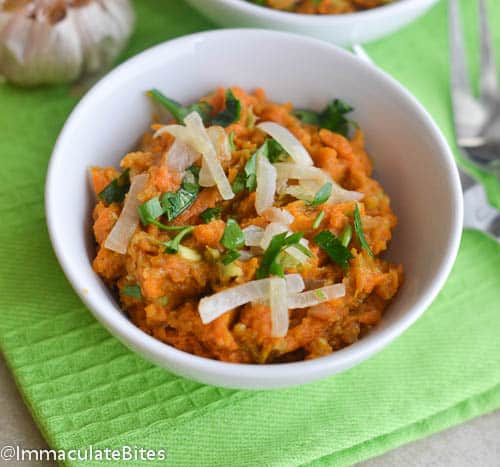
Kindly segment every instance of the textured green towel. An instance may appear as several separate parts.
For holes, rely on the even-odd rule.
[[[500,407],[500,246],[478,233],[465,233],[456,265],[447,285],[433,305],[413,327],[381,353],[353,369],[335,377],[302,387],[272,392],[231,391],[203,385],[174,376],[132,354],[102,328],[80,302],[65,279],[53,255],[45,227],[43,204],[44,177],[51,149],[62,124],[76,102],[65,86],[25,91],[5,84],[0,85],[0,153],[2,164],[0,191],[0,344],[25,399],[49,444],[55,448],[139,446],[168,449],[168,465],[243,465],[247,466],[342,465],[353,463],[486,412]],[[426,105],[450,140],[452,136],[448,87],[446,6],[443,1],[426,16],[400,33],[366,47],[377,63],[406,85]],[[138,24],[127,56],[168,38],[212,27],[179,0],[137,0]],[[500,45],[500,3],[490,3],[496,42]],[[475,45],[472,2],[466,0],[469,46]],[[500,189],[490,178],[490,196],[500,205]]]

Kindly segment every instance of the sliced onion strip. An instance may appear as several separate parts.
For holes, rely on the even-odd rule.
[[[267,220],[271,222],[276,222],[285,225],[291,225],[294,221],[294,216],[287,211],[286,210],[274,207],[270,207],[262,212],[262,216]]]
[[[265,155],[260,154],[257,156],[256,179],[256,199],[255,204],[256,212],[260,215],[265,210],[273,206],[276,189],[276,181],[277,177],[276,170]]]
[[[288,294],[288,307],[291,309],[311,307],[330,300],[344,297],[346,293],[345,284],[340,283],[296,294]]]
[[[296,137],[286,128],[274,122],[268,121],[257,124],[257,127],[266,133],[277,141],[297,164],[305,166],[312,166],[313,162],[308,152]]]
[[[138,207],[141,203],[138,197],[139,193],[143,191],[148,180],[148,174],[139,174],[132,178],[130,188],[125,200],[123,208],[117,221],[108,235],[104,243],[103,247],[121,254],[126,254],[129,242],[139,224]]]
[[[261,227],[251,225],[243,229],[243,231],[245,238],[245,245],[253,247],[260,246],[262,239],[264,231]]]
[[[198,310],[203,324],[207,324],[221,316],[228,311],[250,302],[268,299],[270,291],[270,278],[251,281],[222,291],[200,300]],[[285,275],[286,285],[287,294],[296,294],[304,289],[304,283],[300,274]]]
[[[180,139],[176,138],[167,153],[167,166],[169,170],[173,170],[182,173],[195,162],[200,158],[200,154],[193,149],[192,147],[185,143]]]
[[[271,337],[283,337],[287,335],[289,324],[288,302],[287,295],[287,287],[285,279],[277,277],[272,277],[269,282],[270,296],[271,322],[272,326],[271,333]]]
[[[200,115],[196,112],[192,112],[187,116],[185,117],[184,122],[191,133],[196,135],[192,142],[194,145],[195,149],[202,153],[203,159],[207,166],[209,172],[214,180],[221,195],[224,200],[232,199],[234,196],[230,183],[226,176],[223,168],[219,161],[215,150],[204,126]]]

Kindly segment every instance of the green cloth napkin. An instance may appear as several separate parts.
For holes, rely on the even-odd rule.
[[[180,378],[143,360],[122,345],[97,323],[69,286],[53,254],[45,226],[43,202],[44,179],[51,150],[59,130],[77,101],[65,86],[27,90],[0,84],[0,155],[2,162],[0,193],[0,345],[25,400],[49,444],[56,449],[133,446],[168,450],[167,466],[244,466],[348,465],[500,407],[500,246],[479,233],[465,232],[457,262],[444,290],[423,317],[392,345],[369,360],[340,375],[301,387],[278,391],[256,392],[220,389]],[[449,98],[446,3],[442,1],[426,16],[399,33],[366,47],[377,63],[408,87],[431,112],[451,143],[453,139]],[[179,0],[137,0],[138,24],[126,57],[165,39],[214,27]],[[469,0],[462,1],[467,22],[467,42],[470,47],[471,63],[477,82],[477,59],[473,3]],[[490,11],[496,43],[500,44],[500,3],[491,1]],[[485,176],[491,199],[500,207],[500,184]]]

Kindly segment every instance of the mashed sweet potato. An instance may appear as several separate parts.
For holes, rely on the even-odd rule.
[[[336,14],[351,13],[380,6],[395,0],[248,0],[253,3],[279,10],[287,11],[305,14]]]
[[[234,198],[224,200],[216,186],[201,187],[192,176],[193,191],[183,182],[185,175],[169,168],[168,159],[175,138],[168,132],[152,134],[163,126],[155,122],[135,152],[124,155],[120,165],[123,174],[133,180],[139,174],[148,174],[147,181],[137,198],[143,204],[169,193],[178,193],[182,188],[193,198],[188,207],[171,219],[162,211],[154,221],[138,223],[127,245],[125,255],[105,247],[105,242],[121,214],[125,200],[119,171],[110,167],[92,167],[91,172],[94,190],[99,197],[93,213],[93,232],[98,248],[92,267],[117,294],[121,305],[133,322],[145,332],[178,349],[204,357],[230,362],[249,363],[272,363],[294,361],[324,356],[353,343],[379,322],[383,313],[402,283],[402,267],[386,261],[378,256],[386,250],[397,220],[390,207],[389,199],[378,182],[371,177],[372,163],[365,150],[362,130],[350,128],[343,115],[350,110],[336,102],[337,114],[294,113],[292,103],[278,104],[268,100],[263,90],[247,93],[236,87],[231,87],[233,102],[228,103],[228,91],[222,88],[200,100],[203,107],[190,108],[225,118],[224,131],[231,143],[229,156],[219,161],[236,194]],[[198,308],[200,299],[260,277],[265,251],[240,245],[238,233],[249,226],[264,229],[271,223],[267,217],[256,212],[256,192],[248,178],[236,189],[251,157],[270,137],[255,125],[264,121],[273,121],[290,131],[309,153],[315,166],[340,187],[362,194],[359,201],[332,202],[317,196],[312,200],[304,200],[277,189],[274,205],[292,219],[289,229],[291,233],[301,232],[310,253],[304,261],[281,261],[268,275],[297,273],[302,277],[307,291],[340,282],[345,288],[345,296],[308,307],[289,310],[289,327],[285,336],[273,336],[269,300],[250,302],[230,310],[208,324],[203,324]],[[319,232],[325,232],[338,243],[336,253],[328,250],[319,240]],[[229,218],[236,225],[231,248],[226,247]],[[193,164],[195,176],[202,162],[199,158]],[[239,106],[232,122],[230,106],[234,111],[236,100]],[[340,252],[346,259],[344,264],[334,255]],[[288,186],[295,187],[298,180],[289,180]],[[185,230],[165,230],[164,225]],[[336,123],[339,131],[329,130]]]

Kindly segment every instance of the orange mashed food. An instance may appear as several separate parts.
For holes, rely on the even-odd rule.
[[[233,95],[242,103],[239,119],[226,127],[225,132],[232,137],[231,158],[223,163],[225,173],[232,184],[250,157],[266,139],[266,134],[255,126],[256,122],[273,121],[286,128],[301,142],[312,158],[315,166],[323,170],[342,187],[363,193],[363,199],[357,202],[365,238],[373,254],[363,247],[354,229],[348,245],[351,257],[347,268],[340,267],[311,239],[321,231],[327,230],[339,237],[347,226],[352,225],[356,202],[326,203],[316,206],[288,195],[278,196],[275,205],[293,215],[292,232],[303,232],[313,255],[307,263],[285,267],[285,273],[300,273],[308,290],[336,283],[344,283],[346,296],[306,308],[289,310],[289,329],[284,337],[272,337],[270,308],[265,302],[249,303],[229,311],[208,324],[202,324],[198,310],[199,299],[255,279],[263,256],[235,260],[231,265],[239,274],[231,274],[219,259],[226,250],[220,243],[228,219],[235,219],[242,228],[252,225],[265,227],[269,222],[255,211],[255,193],[244,189],[231,200],[223,201],[216,187],[201,188],[195,202],[170,224],[193,226],[193,231],[182,240],[182,245],[198,253],[199,258],[187,258],[181,254],[169,254],[160,243],[172,239],[178,232],[165,231],[154,225],[139,224],[129,242],[125,255],[104,248],[104,243],[120,214],[124,202],[108,203],[100,198],[93,211],[93,232],[98,248],[92,267],[118,296],[122,307],[135,325],[148,334],[178,349],[200,356],[229,362],[250,363],[275,363],[310,359],[330,354],[358,340],[380,321],[386,308],[402,283],[402,267],[388,262],[378,256],[386,250],[397,220],[390,207],[389,199],[378,182],[371,177],[372,163],[364,148],[363,133],[358,128],[351,139],[318,126],[303,123],[294,115],[291,103],[280,104],[269,101],[261,88],[251,94],[232,86]],[[138,198],[143,202],[161,194],[178,190],[182,179],[180,174],[167,168],[165,157],[175,138],[166,132],[155,138],[152,131],[145,134],[137,150],[124,156],[120,164],[122,171],[128,169],[131,177],[144,173],[149,174],[148,182]],[[94,191],[98,194],[121,173],[112,167],[92,167],[91,172]],[[213,114],[225,110],[227,90],[221,88],[201,100],[211,105]],[[203,210],[220,207],[220,215],[206,223],[199,217]],[[141,294],[124,294],[127,286],[137,287]],[[153,131],[162,125],[152,124]]]
[[[304,14],[340,14],[351,13],[382,6],[394,0],[249,0],[254,3],[271,8],[286,11]]]

